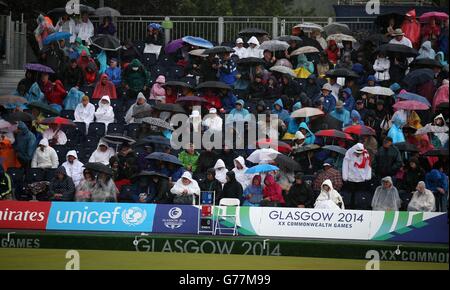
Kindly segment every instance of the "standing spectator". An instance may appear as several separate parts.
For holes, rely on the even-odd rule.
[[[186,171],[182,176],[175,184],[171,189],[171,193],[175,195],[174,200],[174,204],[180,204],[193,205],[195,196],[200,196],[200,188],[197,182],[192,177],[191,173]]]
[[[122,82],[121,77],[122,72],[120,66],[118,66],[118,60],[115,58],[111,58],[110,60],[110,64],[107,69],[106,68],[105,75],[106,73],[111,81],[112,81],[116,88],[121,85]]]
[[[15,139],[15,143],[14,141],[13,147],[16,151],[17,157],[20,163],[24,168],[28,168],[33,157],[34,152],[36,147],[36,138],[32,132],[28,128],[26,124],[19,120],[18,126],[14,133]]]
[[[387,176],[395,176],[398,171],[399,171],[403,164],[400,151],[396,148],[393,144],[392,138],[386,137],[384,141],[383,140],[383,145],[379,148],[374,160],[374,164],[372,165],[374,169],[376,174],[380,179]]]
[[[55,177],[50,181],[49,192],[50,196],[50,200],[55,201],[73,201],[75,193],[75,186],[71,178],[67,176],[65,168],[62,166],[56,170]]]
[[[421,27],[420,23],[416,20],[416,11],[417,10],[413,9],[411,11],[407,12],[406,16],[401,26],[401,29],[405,34],[408,39],[411,40],[412,45],[410,47],[418,48],[420,44],[421,32]],[[394,32],[393,36],[396,36],[397,28]]]
[[[259,206],[259,205],[263,198],[263,187],[261,183],[261,179],[262,179],[260,175],[255,175],[252,180],[252,183],[244,190],[243,195],[244,203],[243,201],[243,206],[251,206],[249,207]]]
[[[231,53],[225,53],[221,55],[219,62],[219,81],[221,81],[231,86],[235,86],[234,85],[237,80],[237,76],[236,78],[238,72],[237,70],[237,66],[235,62],[231,56]]]
[[[384,52],[379,52],[373,66],[373,70],[375,71],[375,75],[376,81],[381,82],[389,81],[390,79],[390,73],[389,75],[390,67],[390,62],[388,58],[386,56]]]
[[[376,188],[374,196],[372,200],[372,207],[374,211],[399,211],[402,204],[397,188],[393,184],[391,177],[387,176],[382,179],[381,186]]]
[[[262,202],[261,200],[261,206],[266,206],[275,207],[282,206],[286,203],[282,194],[282,189],[280,185],[275,182],[275,178],[271,175],[269,174],[265,176],[264,182],[265,186],[263,192],[263,196],[264,198]]]
[[[329,40],[328,42],[328,46],[325,50],[325,52],[329,61],[333,64],[336,65],[338,60],[340,57],[340,51],[335,40]]]
[[[398,115],[394,116],[392,121],[392,125],[388,132],[388,136],[392,139],[393,144],[401,143],[406,141],[402,128],[405,124],[404,120]]]
[[[147,91],[150,80],[150,75],[138,59],[133,59],[129,65],[125,69],[122,76],[122,85],[126,88],[127,92],[129,98],[133,98],[140,92]]]
[[[77,36],[86,44],[90,44],[90,40],[89,39],[94,36],[94,27],[92,23],[89,18],[87,13],[83,13],[81,16],[81,21],[77,24],[76,28],[77,32]]]
[[[312,208],[314,201],[313,193],[312,189],[310,185],[304,182],[302,173],[297,173],[295,176],[295,183],[291,187],[286,197],[286,206],[294,208]]]
[[[95,106],[89,102],[89,97],[87,96],[83,96],[80,105],[79,103],[75,109],[74,115],[75,121],[76,122],[84,122],[86,125],[87,130],[88,128],[90,123],[94,122],[95,112]]]
[[[61,165],[66,169],[66,171],[67,175],[72,179],[76,187],[79,185],[83,178],[83,171],[84,165],[78,159],[78,158],[77,154],[75,150],[70,150],[66,155],[66,160],[68,160]]]
[[[37,19],[37,27],[34,31],[34,35],[37,42],[39,46],[39,49],[42,49],[44,47],[43,42],[48,36],[54,32],[55,32],[55,29],[52,24],[50,19],[40,14]]]
[[[147,44],[151,44],[159,46],[163,46],[164,44],[164,36],[162,33],[162,29],[163,29],[161,25],[156,23],[150,23],[147,27],[147,34],[145,39],[145,43]]]
[[[448,176],[444,173],[442,169],[434,169],[427,173],[425,179],[426,184],[426,188],[433,192],[435,194],[437,211],[441,212],[445,212],[448,208]]]
[[[350,123],[350,112],[344,108],[344,103],[340,100],[337,101],[337,102],[334,110],[330,112],[330,116],[331,116],[338,120],[342,122],[343,126],[345,127],[346,124]]]
[[[97,34],[104,34],[115,35],[116,31],[116,27],[115,26],[112,22],[112,18],[110,16],[106,16],[105,18],[104,16],[102,23],[98,26],[97,30]]]
[[[333,166],[334,161],[331,159],[327,159],[326,161],[325,159],[323,166],[324,170],[320,173],[317,176],[314,181],[313,186],[313,190],[319,192],[321,189],[321,187],[325,180],[329,180],[332,182],[333,188],[337,190],[338,191],[342,188],[343,184],[342,175],[340,171],[336,170]]]
[[[114,113],[113,108],[111,104],[109,96],[103,96],[99,102],[99,106],[95,113],[96,122],[103,123],[104,123],[106,127],[111,123],[113,123],[115,117]]]
[[[321,186],[321,190],[320,194],[316,200],[314,207],[316,209],[325,209],[334,210],[345,209],[344,201],[343,201],[342,197],[333,187],[331,180],[325,180]]]
[[[31,168],[39,168],[46,169],[51,168],[55,169],[58,168],[59,164],[58,157],[56,152],[53,148],[49,146],[49,141],[45,138],[43,138],[40,142],[33,156],[33,158],[31,164]]]
[[[70,43],[74,43],[77,37],[76,30],[76,23],[68,14],[64,14],[59,20],[56,25],[55,30],[58,32],[67,32],[71,34],[70,41]]]
[[[392,36],[395,37],[388,43],[394,44],[398,44],[407,46],[412,48],[413,46],[412,42],[411,41],[408,37],[406,37],[404,32],[399,28],[400,29],[395,29],[395,30]]]
[[[432,192],[426,188],[426,186],[425,182],[421,181],[418,184],[415,192],[413,192],[413,196],[408,206],[408,211],[421,212],[431,212],[435,211],[435,198]]]

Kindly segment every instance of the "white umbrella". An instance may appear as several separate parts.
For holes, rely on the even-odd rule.
[[[390,88],[383,87],[379,86],[376,86],[372,87],[365,87],[359,91],[364,92],[373,95],[387,96],[391,96],[395,94]]]
[[[312,53],[317,53],[320,51],[316,48],[311,46],[305,46],[296,50],[291,53],[291,56],[296,56],[301,54]]]
[[[289,48],[289,44],[288,43],[284,41],[274,40],[264,41],[260,46],[259,49],[263,50],[276,51],[283,51],[288,49]]]
[[[331,40],[335,40],[337,42],[348,41],[353,42],[357,42],[357,40],[353,37],[349,35],[339,33],[337,34],[333,34],[328,36],[326,40],[327,42]]]
[[[293,77],[297,77],[297,76],[293,70],[287,67],[283,66],[272,66],[274,67],[270,68],[270,71],[278,72],[283,74],[287,74]]]
[[[448,133],[449,131],[448,127],[445,126],[445,127],[434,126],[430,124],[429,124],[424,127],[417,130],[415,134],[416,135],[422,135],[430,133]]]
[[[9,122],[5,120],[1,119],[0,122],[0,132],[10,132],[14,131],[17,127],[17,125],[12,124]]]
[[[270,162],[276,159],[277,155],[281,154],[281,153],[271,148],[266,148],[262,149],[259,149],[254,151],[247,159],[249,161],[256,164]]]
[[[321,32],[323,31],[323,27],[321,25],[314,23],[309,22],[306,22],[299,24],[293,27],[296,28],[300,28],[305,31],[310,31],[317,30]]]
[[[310,107],[307,107],[303,108],[293,112],[291,115],[292,118],[306,118],[314,116],[324,115],[325,114],[322,110],[315,108]]]
[[[193,50],[188,53],[191,55],[201,57],[205,57],[209,56],[204,54],[204,53],[206,49],[195,49],[197,50]]]
[[[121,16],[121,13],[115,9],[108,7],[102,7],[97,9],[96,8],[95,15],[96,15],[100,17],[108,17],[106,16],[113,17],[117,17]]]

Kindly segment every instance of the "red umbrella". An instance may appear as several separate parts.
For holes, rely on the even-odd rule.
[[[343,130],[345,133],[357,135],[368,136],[374,136],[376,135],[376,131],[370,127],[369,127],[362,125],[353,125],[355,126],[351,126],[347,127]]]
[[[263,145],[265,146],[269,146],[274,149],[281,153],[284,153],[289,154],[293,150],[291,146],[288,144],[284,142],[278,141],[279,142],[274,142],[274,141],[270,139],[265,139],[267,140],[261,140],[256,143],[257,146],[259,147]]]
[[[319,137],[323,137],[334,138],[343,139],[353,141],[353,138],[347,133],[345,133],[341,131],[336,130],[332,129],[334,130],[323,130],[316,133],[315,136]]]
[[[58,125],[67,126],[72,126],[76,127],[76,123],[75,125],[71,120],[65,118],[59,117],[51,117],[53,118],[48,118],[43,120],[41,123],[41,124],[48,125],[54,124]]]
[[[450,16],[446,13],[442,12],[429,12],[422,14],[419,19],[422,22],[429,22],[431,18],[434,18],[439,21],[444,21],[448,19],[449,17]]]
[[[421,102],[412,100],[407,100],[409,101],[401,101],[396,103],[393,107],[394,109],[399,110],[401,109],[406,110],[412,111],[417,110],[426,110],[430,109],[430,106]]]

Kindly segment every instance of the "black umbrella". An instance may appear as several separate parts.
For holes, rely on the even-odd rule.
[[[366,40],[371,42],[376,47],[380,46],[384,44],[387,44],[390,40],[385,34],[381,34],[379,33],[377,34],[371,34]]]
[[[434,149],[429,151],[422,155],[425,157],[435,157],[448,156],[449,154],[449,150],[447,149]]]
[[[434,68],[436,67],[441,68],[443,67],[440,62],[434,59],[426,58],[422,58],[418,59],[415,59],[410,65],[410,67],[415,68]]]
[[[405,45],[399,44],[393,44],[390,43],[379,46],[376,51],[377,53],[382,52],[386,54],[400,54],[406,57],[415,57],[418,55],[418,51],[415,49]]]
[[[84,165],[85,168],[94,172],[107,174],[108,175],[113,175],[113,173],[112,169],[105,165],[101,163],[89,163]]]
[[[319,145],[315,144],[309,144],[311,145],[307,145],[294,149],[293,154],[299,154],[311,151],[313,151],[317,150],[321,148]]]
[[[153,171],[142,171],[137,175],[133,178],[133,179],[141,177],[157,177],[166,179],[170,179],[169,178],[167,175]]]
[[[322,149],[327,150],[334,152],[335,152],[341,155],[345,155],[347,151],[346,149],[338,146],[332,145],[329,145],[322,147]]]
[[[206,81],[208,82],[204,82],[198,85],[196,89],[198,90],[201,89],[221,89],[232,90],[232,88],[228,85],[222,82],[216,81]]]
[[[245,66],[243,65],[251,66],[255,66],[265,64],[264,60],[260,58],[251,57],[249,58],[245,58],[238,60],[237,64],[240,65]]]
[[[291,171],[300,171],[301,169],[301,168],[300,164],[291,158],[283,154],[278,154],[274,161],[280,167],[285,168]]]
[[[26,105],[30,108],[35,108],[44,113],[57,116],[59,115],[59,112],[57,111],[49,105],[46,104],[41,102],[32,102]]]
[[[203,54],[208,55],[214,54],[212,55],[218,54],[231,53],[235,52],[235,50],[229,47],[225,46],[217,46],[210,49],[206,49],[203,53]]]
[[[151,154],[146,157],[145,158],[149,160],[153,160],[165,162],[170,163],[181,166],[183,166],[183,164],[178,159],[176,156],[164,153],[158,152],[156,152]]]
[[[180,113],[185,114],[186,112],[182,106],[178,104],[167,104],[157,103],[152,107],[153,109],[158,111],[165,112]]]
[[[340,130],[343,128],[343,122],[340,121],[333,117],[328,114],[327,115],[321,116],[318,117],[310,120],[310,122],[309,127],[312,132],[317,132],[323,130],[327,130],[331,129]]]
[[[429,81],[434,80],[434,71],[431,69],[427,68],[423,68],[421,69],[417,69],[412,71],[406,75],[402,82],[405,86],[405,88],[409,91],[414,92],[416,91],[416,87]]]
[[[124,136],[120,134],[110,134],[108,135],[107,135],[102,138],[105,142],[110,143],[115,145],[119,145],[125,143],[127,143],[131,145],[137,142],[134,139],[127,136]]]
[[[100,34],[90,38],[92,45],[93,45],[103,50],[108,51],[118,51],[121,47],[120,40],[114,36],[107,34]]]
[[[353,71],[348,69],[343,68],[341,69],[336,69],[328,71],[326,74],[327,77],[335,77],[352,78],[359,78],[359,75],[354,72]]]
[[[257,37],[266,35],[270,34],[268,32],[262,29],[256,28],[246,28],[248,29],[241,30],[238,34],[242,36],[253,36]]]
[[[348,25],[341,23],[332,23],[324,27],[324,31],[325,31],[327,35],[340,34],[352,35],[352,33]]]
[[[185,87],[190,89],[194,89],[195,87],[191,84],[185,82],[179,81],[166,81],[164,85],[164,86],[175,87]]]
[[[158,145],[169,146],[171,145],[170,140],[169,140],[163,136],[155,135],[153,136],[148,136],[142,139],[141,139],[136,143],[133,145],[136,147],[142,146],[153,145],[157,144]]]
[[[5,120],[11,123],[14,122],[22,121],[25,122],[31,122],[35,119],[33,115],[23,112],[13,112],[15,113],[8,114],[5,118]]]
[[[375,21],[375,24],[380,27],[388,27],[390,23],[390,20],[393,19],[395,20],[394,28],[400,28],[401,24],[402,24],[405,17],[405,15],[403,15],[396,13],[389,13],[387,14],[383,14],[378,16]]]
[[[419,152],[420,150],[414,145],[410,143],[404,142],[395,144],[394,145],[399,151],[406,152]]]
[[[146,124],[164,129],[173,131],[174,129],[169,123],[165,121],[158,118],[147,117],[142,119],[142,122]]]

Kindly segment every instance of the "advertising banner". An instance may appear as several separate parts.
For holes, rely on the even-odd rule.
[[[2,201],[0,204],[0,228],[5,229],[29,229],[44,230],[46,229],[47,221],[51,205],[51,202],[28,202],[6,201]]]
[[[157,205],[154,218],[153,225],[153,232],[158,233],[172,233],[193,234],[197,234],[199,218],[198,217],[199,213],[199,209],[195,206],[183,205]]]
[[[153,227],[153,220],[155,213],[156,205],[152,204],[130,204],[108,203],[75,203],[53,202],[48,220],[47,230],[62,230],[101,231],[124,232],[151,232]]]

